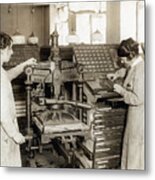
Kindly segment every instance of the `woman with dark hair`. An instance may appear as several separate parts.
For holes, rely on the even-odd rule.
[[[3,63],[7,62],[10,60],[12,53],[13,55],[12,44],[12,40],[10,36],[8,34],[0,32],[0,47],[1,79],[1,113],[0,124],[1,138],[1,142],[0,146],[1,148],[1,162],[0,166],[6,166],[21,167],[21,161],[19,145],[25,142],[25,138],[19,131],[19,130],[16,117],[15,104],[12,90],[11,81],[19,75],[23,70],[26,65],[32,65],[36,64],[36,59],[32,58],[11,69],[7,71],[3,68]]]
[[[124,76],[125,77],[124,81],[123,86],[122,86],[118,84],[114,84],[114,91],[120,94],[123,98],[125,103],[128,104],[128,110],[127,119],[124,138],[123,145],[122,153],[121,168],[124,169],[138,169],[143,170],[144,168],[144,61],[143,57],[139,54],[139,44],[131,38],[124,40],[120,43],[117,53],[119,58],[119,60],[124,68],[114,74],[110,74],[106,76],[110,79],[113,80],[120,76],[122,77]]]

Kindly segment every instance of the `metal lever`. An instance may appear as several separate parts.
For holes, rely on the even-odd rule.
[[[25,140],[32,140],[33,138],[33,136],[31,135],[26,135],[25,138]]]
[[[61,100],[53,99],[45,99],[45,104],[66,104],[76,106],[80,108],[84,108],[89,109],[93,108],[93,106],[87,103],[84,103],[76,101]]]

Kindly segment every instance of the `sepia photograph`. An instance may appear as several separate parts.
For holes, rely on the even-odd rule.
[[[138,170],[142,171],[146,170],[145,153],[146,146],[145,137],[145,18],[145,0],[99,0],[97,1],[73,1],[18,3],[0,3],[0,52],[1,72],[0,99],[1,103],[0,120],[0,167],[7,167],[48,168],[73,169],[128,170]]]

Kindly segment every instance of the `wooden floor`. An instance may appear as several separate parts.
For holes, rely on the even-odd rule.
[[[34,157],[30,158],[28,154],[24,149],[26,147],[22,147],[21,150],[22,162],[22,166],[25,167],[42,168],[68,168],[69,166],[63,157],[56,152],[56,151],[52,149],[47,149],[42,151],[44,152],[40,153],[39,153],[38,149],[37,151],[36,149]]]

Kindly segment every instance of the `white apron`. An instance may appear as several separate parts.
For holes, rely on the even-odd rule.
[[[142,170],[145,168],[144,165],[144,60],[139,56],[137,60],[137,63],[130,69],[124,82],[124,88],[126,89],[123,95],[125,103],[129,105],[127,117],[127,121],[124,138],[122,155],[121,168],[122,169],[133,169]]]
[[[1,166],[5,166],[10,167],[8,166],[17,167],[21,167],[21,163],[20,150],[19,145],[14,142],[12,138],[16,133],[19,133],[19,130],[16,117],[15,107],[15,103],[12,90],[12,87],[9,79],[8,78],[7,73],[1,66],[1,116],[0,120],[1,138],[0,149],[1,147]]]

